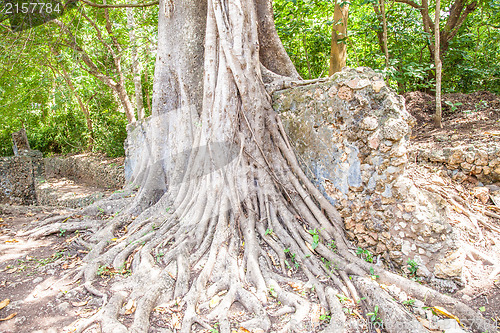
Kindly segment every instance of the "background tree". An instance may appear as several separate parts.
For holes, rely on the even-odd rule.
[[[442,106],[441,95],[442,91],[441,86],[442,72],[442,65],[440,47],[440,34],[436,32],[439,31],[441,10],[440,9],[440,0],[436,0],[435,18],[434,25],[435,37],[434,52],[436,72],[436,105],[435,122],[435,126],[442,129]]]
[[[349,3],[345,1],[339,3],[340,0],[337,0],[335,4],[334,15],[333,22],[334,20],[334,25],[332,30],[331,53],[330,58],[330,62],[329,75],[333,75],[334,73],[339,72],[342,68],[346,66],[347,54],[347,30],[349,11]]]

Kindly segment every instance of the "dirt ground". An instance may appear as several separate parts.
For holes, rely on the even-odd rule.
[[[68,233],[63,229],[56,235],[36,240],[30,239],[21,235],[23,230],[27,230],[35,223],[51,216],[72,213],[78,216],[78,211],[67,208],[40,206],[0,206],[0,333],[27,332],[71,332],[78,321],[88,318],[98,311],[102,301],[79,289],[80,280],[74,281],[75,272],[81,263],[81,259],[86,253],[85,249],[77,244],[76,240],[84,235],[85,231],[78,233]],[[440,144],[447,140],[460,141],[471,143],[481,140],[500,142],[500,98],[487,92],[481,92],[468,95],[459,94],[445,95],[444,112],[443,129],[435,129],[432,124],[432,116],[434,112],[433,97],[417,92],[406,94],[408,110],[418,119],[412,137],[412,146],[430,142]],[[482,312],[485,317],[500,323],[500,275],[492,281],[485,278],[491,271],[493,265],[483,258],[472,258],[466,262],[467,283],[459,289],[449,291],[474,308]],[[152,320],[153,327],[151,332],[175,332],[175,309],[155,311]],[[437,167],[420,165],[426,175],[434,172],[445,178],[447,184],[460,190],[466,191],[476,184],[470,183],[456,184]],[[491,243],[480,244],[486,253],[499,255],[500,242],[494,244],[496,239],[500,239],[500,234],[485,230],[486,239]],[[101,286],[106,286],[110,279],[121,277],[111,272],[102,272]],[[500,228],[500,219],[489,218],[489,222]],[[124,313],[123,320],[128,321],[131,317]],[[417,171],[414,177],[419,177]]]

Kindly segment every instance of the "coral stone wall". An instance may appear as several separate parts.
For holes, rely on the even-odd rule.
[[[431,194],[416,188],[412,181],[405,176],[405,168],[408,162],[407,147],[411,126],[414,120],[405,108],[403,98],[397,95],[386,86],[381,76],[369,68],[346,69],[334,75],[328,82],[276,92],[273,97],[275,110],[281,114],[285,128],[296,150],[304,170],[316,185],[337,208],[344,219],[348,235],[360,247],[367,248],[373,253],[382,255],[385,259],[401,264],[410,259],[420,260],[422,270],[435,271],[434,265],[454,247],[452,232],[442,205]]]
[[[8,157],[0,158],[0,204],[5,204],[30,205],[36,203],[36,195],[34,183],[34,164],[31,158],[27,156],[17,156],[13,157]]]

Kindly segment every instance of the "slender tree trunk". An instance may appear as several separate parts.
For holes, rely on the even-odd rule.
[[[330,76],[339,71],[346,66],[347,52],[347,44],[346,44],[349,5],[350,4],[346,3],[342,6],[338,2],[342,0],[337,0],[335,5],[334,14],[334,25],[332,31],[331,53],[330,58],[330,65],[329,74]]]
[[[385,59],[385,67],[387,68],[389,65],[388,37],[387,30],[387,24],[385,8],[385,0],[379,0],[378,4],[372,4],[377,17],[380,22],[382,26],[382,31],[377,30],[377,35],[381,51],[384,53]]]
[[[94,136],[92,120],[90,116],[90,112],[87,106],[83,101],[80,96],[73,84],[71,78],[64,67],[65,66],[61,66],[62,73],[65,80],[68,86],[75,97],[76,98],[80,108],[85,117],[87,129],[89,133],[89,138],[88,145],[91,150],[94,143]]]
[[[94,143],[94,138],[93,125],[89,110],[87,106],[83,101],[80,95],[76,89],[70,76],[65,67],[63,63],[60,63],[60,68],[62,72],[62,77],[63,77],[66,83],[73,95],[76,99],[80,108],[85,118],[88,132],[89,133],[88,146],[91,150]],[[57,73],[61,74],[55,67],[50,64],[46,64],[54,71],[54,74]],[[59,55],[52,45],[51,50],[53,55],[55,56]]]
[[[127,27],[129,30],[129,35],[131,54],[131,58],[132,64],[131,64],[133,76],[135,93],[135,102],[137,114],[137,118],[140,120],[144,119],[145,115],[144,108],[142,88],[141,75],[141,68],[139,58],[138,56],[137,41],[135,33],[136,25],[134,17],[132,8],[127,8]]]
[[[149,93],[149,86],[150,88],[149,80],[148,65],[151,56],[150,45],[145,45],[145,64],[146,68],[144,71],[144,86],[148,87],[144,90],[144,96],[146,100],[146,104],[149,111],[149,115],[151,112],[151,97]]]
[[[434,28],[435,43],[434,52],[434,56],[436,72],[436,105],[435,122],[435,126],[442,129],[442,115],[441,92],[442,65],[440,49],[440,0],[436,0],[436,6]]]
[[[385,7],[385,2],[384,0],[380,0],[381,13],[382,17],[383,29],[383,44],[385,59],[385,64],[386,68],[389,67],[389,57],[388,42],[387,23]]]
[[[136,119],[133,105],[126,90],[125,86],[125,82],[124,78],[121,78],[119,83],[114,84],[112,88],[116,94],[116,95],[120,102],[129,123],[132,123],[136,121]],[[122,76],[122,72],[120,76]]]

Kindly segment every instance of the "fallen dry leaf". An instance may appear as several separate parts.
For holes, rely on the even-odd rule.
[[[6,307],[10,302],[10,299],[6,299],[1,302],[0,303],[0,309],[2,309]]]
[[[215,307],[219,304],[221,300],[220,296],[216,295],[210,300],[209,304],[210,308],[214,308]]]
[[[293,289],[293,290],[298,292],[302,291],[303,285],[299,283],[290,282],[288,283]]]
[[[242,327],[239,327],[238,332],[239,333],[251,333],[250,331]]]
[[[9,320],[13,318],[17,315],[17,313],[13,313],[8,316],[4,318],[0,318],[0,321],[5,321]]]
[[[433,311],[440,315],[442,315],[451,319],[455,319],[458,323],[459,324],[461,324],[459,318],[449,312],[445,309],[441,307],[437,306],[435,306],[431,308]]]
[[[71,304],[75,307],[79,307],[87,305],[88,301],[83,301],[81,302],[72,302]]]
[[[15,239],[10,239],[12,240],[6,240],[5,243],[18,243],[19,241]]]
[[[29,212],[25,215],[28,217],[36,216],[35,215],[35,214],[31,212]]]

